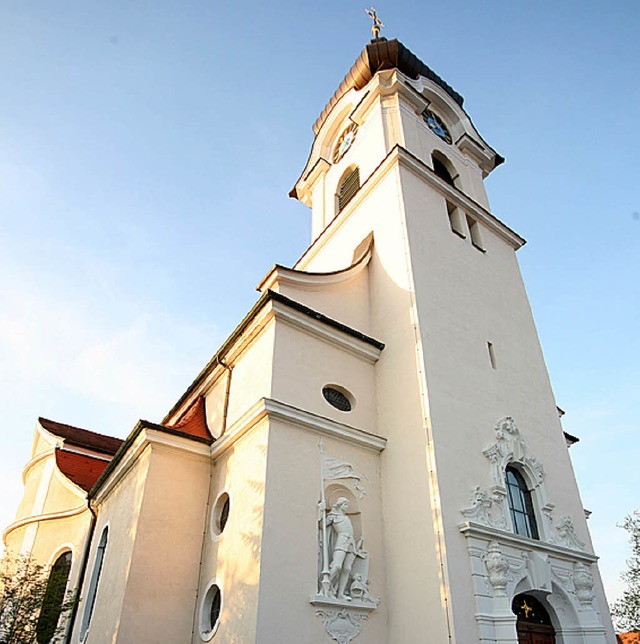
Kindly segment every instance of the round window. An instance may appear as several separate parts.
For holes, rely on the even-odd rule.
[[[221,535],[224,530],[228,520],[230,509],[230,499],[228,493],[223,492],[217,499],[212,512],[212,531],[215,536]]]
[[[201,608],[200,621],[200,635],[202,639],[206,641],[211,639],[215,634],[219,626],[222,604],[222,594],[219,586],[214,583],[207,588]]]
[[[323,396],[328,403],[338,410],[345,412],[350,412],[353,407],[352,397],[345,389],[332,385],[323,386],[322,392]]]

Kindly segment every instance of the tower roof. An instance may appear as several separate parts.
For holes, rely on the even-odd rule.
[[[366,45],[312,127],[316,136],[330,112],[344,94],[353,88],[358,90],[363,88],[373,77],[378,71],[395,68],[411,78],[416,79],[421,76],[425,77],[437,84],[462,108],[464,98],[400,42],[396,38],[390,41],[383,37],[374,39]]]

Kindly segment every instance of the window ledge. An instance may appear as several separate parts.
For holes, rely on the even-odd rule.
[[[466,239],[466,235],[465,235],[459,231],[452,228],[451,231],[462,239]]]
[[[485,249],[478,245],[472,242],[472,246],[482,253],[486,253],[487,252],[486,249]]]

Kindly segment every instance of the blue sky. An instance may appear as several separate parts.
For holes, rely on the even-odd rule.
[[[305,163],[312,140],[311,125],[371,35],[364,2],[205,2],[201,0],[113,2],[5,0],[0,6],[0,240],[0,285],[4,303],[0,310],[0,486],[0,525],[11,522],[21,493],[20,472],[29,455],[36,417],[44,416],[124,438],[139,417],[159,421],[255,300],[255,286],[273,263],[292,264],[309,242],[308,209],[286,196]],[[621,590],[617,577],[627,555],[626,534],[615,525],[640,504],[638,415],[640,204],[638,195],[640,6],[636,1],[478,2],[417,3],[377,1],[386,37],[397,37],[465,97],[465,106],[484,138],[508,160],[486,180],[493,212],[529,241],[518,254],[558,402],[565,411],[564,428],[582,439],[571,451],[585,506],[594,512],[589,521],[610,599]]]

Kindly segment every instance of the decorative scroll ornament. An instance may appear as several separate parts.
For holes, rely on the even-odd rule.
[[[359,635],[362,622],[369,616],[364,612],[359,612],[341,609],[323,609],[316,610],[316,614],[321,617],[325,628],[330,637],[340,644],[349,644]]]
[[[577,537],[571,517],[565,516],[559,520],[559,524],[555,527],[556,535],[553,542],[557,545],[576,550],[583,550],[586,544]]]
[[[588,567],[584,563],[578,562],[574,564],[573,582],[577,597],[581,605],[586,607],[591,605],[594,597],[593,590],[594,582],[594,578]]]
[[[533,456],[528,455],[528,447],[526,441],[522,437],[512,417],[505,417],[499,421],[494,428],[496,443],[482,452],[488,458],[492,465],[492,477],[495,485],[504,486],[504,471],[507,464],[516,462],[527,466],[534,475],[536,485],[540,485],[545,477],[543,465]]]
[[[498,542],[493,541],[489,543],[486,554],[483,557],[484,562],[487,569],[489,582],[497,596],[506,596],[506,589],[508,581],[508,575],[510,567],[509,561],[502,552]]]
[[[507,519],[505,497],[506,499],[506,492],[502,487],[494,486],[490,492],[481,488],[480,486],[476,486],[473,491],[472,500],[472,505],[468,508],[462,510],[462,514],[467,518],[481,524],[501,529],[506,529],[508,524]]]

